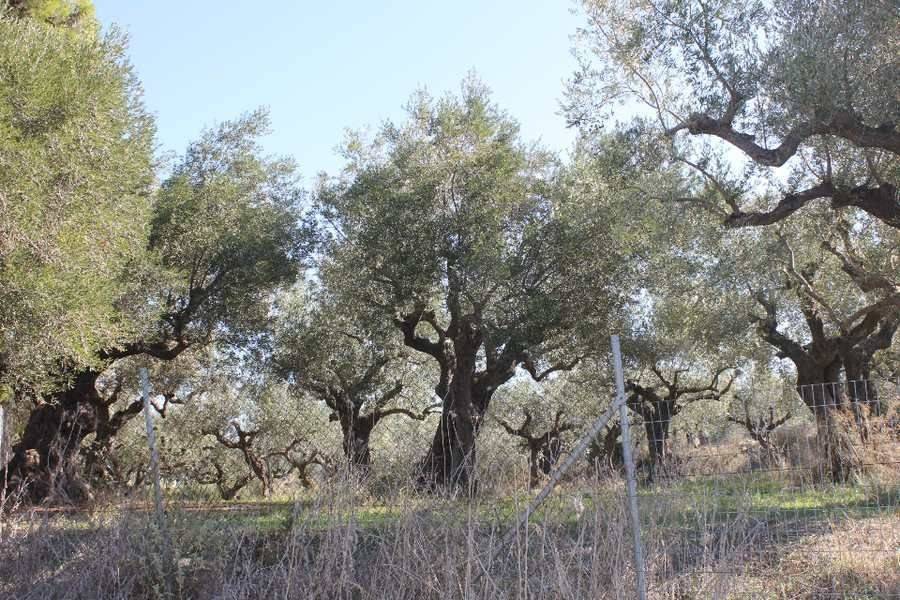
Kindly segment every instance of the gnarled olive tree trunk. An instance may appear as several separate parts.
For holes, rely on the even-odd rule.
[[[825,476],[827,470],[828,478],[835,482],[846,482],[860,469],[851,436],[855,420],[847,417],[853,414],[842,389],[842,384],[838,383],[842,364],[838,359],[826,364],[799,364],[797,387],[800,397],[813,414],[816,421],[818,453],[821,460],[820,475]]]
[[[448,393],[443,402],[441,417],[430,448],[421,465],[420,482],[430,488],[446,487],[474,494],[477,490],[475,469],[476,463],[476,439],[479,425],[487,406],[488,398],[482,398],[480,402],[476,402],[475,377],[475,348],[467,348],[457,343],[456,363]]]
[[[84,501],[90,497],[90,491],[82,477],[79,456],[82,442],[86,436],[96,431],[98,422],[98,412],[103,403],[96,389],[96,382],[100,373],[93,370],[86,370],[76,374],[69,388],[39,400],[31,413],[21,438],[12,448],[12,455],[7,467],[6,489],[8,494],[21,493],[32,502],[39,503],[51,498],[72,502]]]
[[[342,432],[343,434],[342,445],[346,460],[351,468],[361,474],[367,473],[371,465],[370,436],[371,438],[372,427],[368,426],[368,421],[361,423],[358,421],[345,425],[342,422]]]
[[[797,392],[816,419],[818,452],[822,461],[822,476],[826,468],[832,481],[843,482],[862,469],[853,438],[860,438],[865,444],[868,430],[867,415],[873,405],[866,395],[871,390],[858,386],[858,381],[866,381],[872,358],[878,350],[889,347],[900,322],[895,303],[877,302],[859,312],[858,324],[838,335],[827,335],[825,324],[816,305],[803,294],[799,294],[800,307],[809,328],[811,342],[803,345],[779,331],[775,301],[761,293],[754,293],[755,298],[766,311],[766,317],[753,317],[760,337],[777,349],[779,358],[788,358],[797,369]],[[845,271],[857,280],[857,273],[853,264],[845,262]],[[860,288],[866,289],[865,281],[860,281]],[[847,384],[842,382],[842,375],[846,378]],[[877,395],[874,400],[877,407]]]

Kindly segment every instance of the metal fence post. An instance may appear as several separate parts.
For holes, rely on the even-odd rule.
[[[626,471],[628,504],[633,535],[637,596],[639,600],[646,600],[647,594],[646,570],[644,561],[640,527],[634,459],[631,444],[628,409],[625,401],[624,378],[619,336],[614,334],[611,338],[615,375],[616,390],[620,416],[623,456]]]
[[[9,452],[8,411],[0,398],[0,465],[2,465],[2,471],[0,471],[0,512],[4,509],[6,501],[7,474],[8,456]]]
[[[155,509],[156,519],[163,545],[162,567],[164,571],[163,576],[166,596],[171,598],[175,596],[177,581],[173,548],[171,539],[169,535],[163,502],[159,468],[159,456],[156,443],[155,430],[152,421],[150,399],[150,389],[148,373],[146,368],[141,368],[140,373],[142,396],[148,444],[150,452],[150,474],[153,480]]]

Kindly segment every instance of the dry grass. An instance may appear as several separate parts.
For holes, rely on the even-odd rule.
[[[518,454],[499,451],[481,455],[492,461],[479,464],[482,484],[476,501],[417,495],[408,484],[402,460],[363,482],[331,479],[302,497],[261,504],[216,505],[200,503],[186,491],[170,490],[169,521],[178,597],[204,599],[311,598],[332,599],[635,599],[631,538],[620,475],[613,471],[600,478],[584,471],[567,479],[508,548],[498,543],[529,499],[526,468]],[[732,437],[710,446],[675,449],[681,460],[669,478],[638,490],[651,599],[699,599],[900,598],[900,447],[893,431],[882,431],[865,446],[866,474],[845,485],[827,485],[811,474],[819,470],[814,429],[808,424],[786,430],[779,440],[785,452],[776,462],[767,462],[747,440]],[[165,598],[165,545],[149,509],[108,502],[87,513],[16,512],[0,521],[0,598],[32,599]]]
[[[635,598],[630,538],[620,484],[584,480],[567,482],[509,548],[497,549],[497,543],[528,496],[521,492],[480,498],[476,501],[444,500],[402,492],[374,501],[354,485],[337,481],[298,502],[231,511],[170,508],[169,521],[176,556],[180,597],[206,599],[296,598],[399,599],[500,598],[533,599]],[[832,597],[889,598],[898,592],[900,534],[897,489],[872,486],[784,491],[785,481],[756,478],[722,481],[692,479],[640,491],[652,598],[819,598]],[[19,513],[6,522],[0,542],[0,597],[17,599],[152,598],[164,597],[162,542],[149,512],[118,508],[73,515]]]

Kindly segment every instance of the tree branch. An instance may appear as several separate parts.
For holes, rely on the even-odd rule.
[[[411,419],[422,421],[432,414],[436,414],[434,409],[440,409],[442,405],[441,403],[435,403],[425,408],[421,413],[416,413],[409,409],[398,407],[385,410],[379,410],[374,413],[376,423],[386,417],[394,415],[404,415]]]
[[[900,285],[895,281],[880,273],[874,273],[867,270],[864,265],[864,261],[854,247],[845,223],[839,223],[837,229],[842,241],[844,252],[828,241],[823,241],[822,246],[840,261],[842,270],[859,286],[862,291],[867,292],[882,290],[892,293],[900,293]]]
[[[766,341],[779,350],[779,355],[783,358],[790,358],[796,363],[810,361],[808,353],[801,345],[777,330],[777,316],[775,304],[761,292],[756,292],[751,289],[751,294],[764,309],[767,317],[761,318],[751,314],[751,320],[757,322],[757,330],[760,336]]]
[[[900,228],[900,198],[896,187],[888,183],[884,183],[876,187],[861,186],[848,190],[837,189],[831,181],[823,181],[810,188],[785,195],[772,210],[745,212],[738,210],[733,212],[725,220],[725,226],[733,228],[763,226],[770,225],[784,219],[810,202],[822,198],[831,198],[833,207],[837,208],[854,206],[868,213],[894,228]]]
[[[522,368],[527,371],[534,381],[541,382],[553,373],[561,371],[569,371],[575,368],[582,361],[586,358],[586,355],[580,355],[568,362],[555,364],[542,371],[539,372],[534,362],[530,357],[525,359],[521,364]]]
[[[790,130],[783,138],[779,146],[770,149],[756,143],[755,136],[735,130],[732,125],[733,111],[729,109],[723,118],[717,119],[707,114],[693,113],[686,120],[667,131],[670,136],[682,130],[686,130],[692,135],[711,135],[727,142],[743,152],[756,163],[764,166],[775,167],[781,166],[796,153],[802,143],[814,135],[833,135],[847,140],[860,148],[878,148],[895,154],[900,154],[900,137],[893,123],[872,127],[865,125],[858,116],[849,111],[840,111],[835,113],[830,120],[814,123],[801,123]]]

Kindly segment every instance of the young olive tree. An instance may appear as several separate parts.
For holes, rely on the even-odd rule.
[[[196,490],[192,484],[212,485],[223,500],[230,500],[247,491],[270,498],[278,482],[294,477],[304,487],[312,487],[314,471],[331,468],[330,445],[320,434],[327,421],[324,411],[300,405],[287,386],[272,377],[264,365],[253,360],[235,361],[218,357],[199,365],[190,381],[191,395],[170,408],[170,416],[157,421],[160,443],[161,472],[166,479],[183,485],[187,494]]]
[[[517,445],[526,452],[529,472],[528,484],[531,489],[538,485],[543,475],[549,475],[559,461],[572,434],[581,426],[586,426],[586,417],[593,413],[582,395],[561,374],[551,380],[538,384],[524,377],[519,377],[499,391],[492,416],[506,434],[517,438]]]
[[[348,162],[344,179],[322,187],[318,195],[322,221],[331,226],[321,273],[331,288],[346,290],[359,306],[365,306],[379,323],[390,323],[409,349],[429,359],[440,373],[434,391],[442,403],[441,420],[419,470],[421,485],[473,490],[477,431],[497,389],[512,378],[520,366],[538,381],[559,370],[569,368],[589,351],[588,334],[606,328],[607,317],[622,301],[613,284],[614,274],[624,269],[598,200],[579,190],[577,175],[563,168],[555,157],[521,142],[516,123],[491,102],[482,84],[467,79],[459,96],[436,100],[421,92],[411,99],[406,123],[385,125],[372,144],[353,137],[346,147]]]
[[[288,391],[281,385],[266,385],[258,390],[251,384],[235,389],[230,387],[221,389],[205,398],[199,410],[198,432],[217,444],[220,448],[207,448],[207,454],[202,456],[196,478],[199,483],[215,483],[224,499],[240,490],[238,483],[227,486],[227,470],[221,455],[229,452],[239,457],[243,467],[234,474],[235,481],[247,483],[256,479],[264,498],[271,496],[275,482],[295,473],[304,488],[312,485],[310,469],[313,465],[324,466],[326,458],[309,438],[315,433],[304,427],[312,422],[299,419]]]

